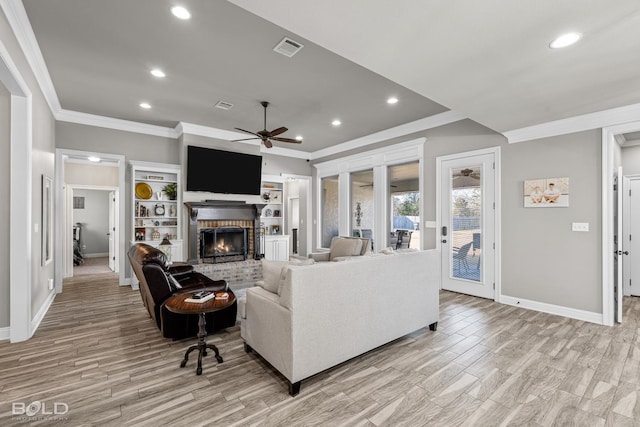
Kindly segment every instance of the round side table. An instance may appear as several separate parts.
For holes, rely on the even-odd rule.
[[[223,362],[218,349],[215,345],[206,343],[205,339],[207,335],[206,326],[205,314],[224,309],[232,305],[236,300],[234,293],[230,290],[226,291],[215,291],[216,297],[210,299],[202,303],[188,302],[186,300],[192,297],[194,292],[188,292],[176,294],[166,300],[165,305],[169,311],[179,314],[199,314],[199,320],[198,324],[199,328],[197,345],[193,345],[188,348],[180,365],[181,368],[185,367],[188,361],[189,354],[193,351],[198,349],[198,362],[196,372],[197,376],[202,374],[202,358],[207,355],[207,349],[213,350],[218,364]],[[229,298],[221,299],[217,299],[218,295],[222,295],[223,293],[227,293]]]

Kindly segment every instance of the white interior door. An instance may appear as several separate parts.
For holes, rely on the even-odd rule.
[[[622,166],[618,167],[616,176],[614,176],[614,193],[613,197],[614,203],[614,317],[616,322],[621,323],[622,321],[623,282],[623,263],[622,254],[623,222],[622,218],[623,212],[623,183]]]
[[[117,235],[115,226],[117,215],[117,201],[116,192],[112,191],[109,194],[109,208],[108,231],[108,248],[109,256],[108,254],[109,268],[115,272],[117,264],[116,261],[116,244],[115,240]]]
[[[64,219],[63,228],[64,229],[63,236],[63,243],[64,257],[63,255],[64,271],[63,278],[73,277],[74,257],[73,230],[73,189],[68,185],[64,183],[63,192],[64,197],[63,210],[63,221]],[[58,289],[61,293],[62,288]]]
[[[624,270],[625,283],[629,285],[630,294],[636,296],[640,296],[640,242],[637,241],[640,239],[640,176],[629,180],[629,188],[625,192],[625,199],[628,200],[629,214],[625,216],[625,221],[626,225],[622,241],[622,246]]]
[[[442,285],[444,289],[486,298],[495,299],[495,169],[495,153],[450,157],[438,159],[440,166],[440,187],[441,226],[440,233],[442,256]]]

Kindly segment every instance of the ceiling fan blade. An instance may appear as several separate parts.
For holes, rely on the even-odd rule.
[[[273,137],[272,139],[276,141],[299,144],[303,141],[299,141],[294,139],[278,137]]]
[[[251,140],[262,139],[258,137],[254,137],[252,138],[248,138],[235,140],[229,141],[232,142],[237,142]]]
[[[240,128],[234,128],[234,129],[247,133],[258,136],[259,137],[260,135],[252,131],[245,130]]]
[[[288,129],[285,127],[280,127],[270,132],[270,136],[276,136],[281,134],[287,131]]]
[[[263,141],[266,148],[272,148],[273,144],[272,143],[269,139],[266,139]]]

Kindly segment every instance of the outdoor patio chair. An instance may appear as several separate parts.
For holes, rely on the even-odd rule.
[[[470,249],[473,242],[470,242],[458,248],[454,247],[453,250],[453,260],[458,262],[458,271],[460,271],[460,267],[464,265],[465,272],[467,272],[469,267],[467,260],[468,253]]]

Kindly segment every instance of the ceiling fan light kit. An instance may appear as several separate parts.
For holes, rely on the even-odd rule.
[[[273,146],[272,140],[282,142],[300,144],[302,140],[280,137],[276,136],[286,132],[289,129],[285,127],[280,127],[270,131],[267,130],[266,125],[266,113],[269,102],[265,101],[260,102],[264,109],[264,128],[262,131],[254,132],[239,128],[235,128],[235,129],[255,136],[256,137],[234,140],[231,142],[237,142],[256,139],[260,139],[267,149]]]

